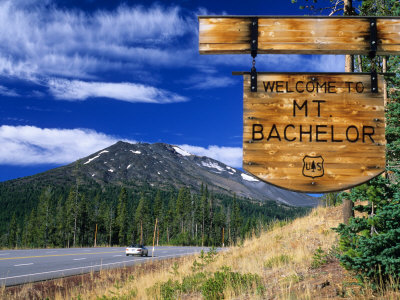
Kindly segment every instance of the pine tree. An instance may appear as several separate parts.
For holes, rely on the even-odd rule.
[[[10,226],[9,224],[8,242],[8,247],[13,248],[15,248],[17,245],[17,236],[18,228],[16,220],[16,216],[15,213],[14,213],[11,219]]]
[[[52,210],[51,209],[52,193],[52,189],[48,186],[42,193],[39,198],[39,201],[37,209],[37,229],[38,227],[37,236],[38,244],[42,247],[47,247],[49,240],[49,233],[51,230],[51,220],[53,217],[51,214]]]
[[[242,219],[238,202],[235,195],[234,200],[232,206],[232,211],[230,227],[231,234],[233,243],[236,244],[237,240],[239,237],[241,230],[242,223]]]
[[[400,144],[400,109],[399,102],[400,94],[398,88],[400,82],[399,76],[388,78],[389,102],[387,106],[387,121],[386,128],[387,150],[387,178],[378,177],[361,186],[355,187],[347,197],[354,201],[361,200],[367,200],[369,204],[365,206],[356,206],[355,210],[368,213],[368,218],[362,217],[356,217],[351,220],[348,225],[342,224],[336,229],[340,237],[340,262],[346,269],[354,271],[361,282],[371,281],[373,286],[381,288],[387,283],[396,286],[400,278],[400,265],[398,261],[399,254],[400,200],[400,166],[399,162]],[[400,2],[392,0],[384,1],[380,0],[376,1],[367,0],[362,2],[361,15],[385,15],[389,14],[400,15]],[[377,70],[385,69],[385,64],[387,60],[387,71],[399,73],[399,63],[392,65],[393,61],[400,62],[399,56],[382,59],[378,58],[371,62],[368,58],[362,57],[361,61],[364,70],[370,70],[373,64]]]
[[[76,242],[77,230],[77,226],[79,211],[79,205],[78,196],[76,193],[76,189],[71,188],[69,195],[66,202],[66,216],[67,238],[67,245],[69,248],[71,239],[72,239],[72,245],[75,246]]]
[[[140,234],[139,239],[139,243],[144,244],[149,236],[148,234],[151,227],[150,220],[149,204],[146,196],[142,193],[138,206],[135,213],[135,220],[138,230]]]
[[[116,220],[116,224],[118,232],[118,239],[119,245],[126,245],[127,243],[127,231],[128,227],[127,220],[127,198],[128,198],[126,189],[122,188],[118,199],[117,214]]]

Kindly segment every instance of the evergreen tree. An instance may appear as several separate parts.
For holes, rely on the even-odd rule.
[[[51,221],[53,217],[51,214],[52,189],[48,186],[42,193],[39,198],[39,201],[37,209],[37,233],[38,237],[37,238],[39,246],[46,248],[48,245],[52,222]]]
[[[230,229],[232,240],[232,241],[235,245],[239,237],[241,230],[242,223],[242,219],[238,202],[235,195],[232,206],[232,213],[231,218]]]
[[[55,236],[53,241],[56,246],[62,247],[66,247],[66,239],[67,241],[66,232],[66,221],[65,223],[66,216],[66,212],[62,197],[60,196],[58,201],[57,203],[55,219]]]
[[[66,202],[66,216],[67,238],[67,246],[70,247],[71,243],[71,239],[72,241],[72,246],[75,246],[76,242],[77,230],[77,226],[79,211],[79,205],[78,196],[75,189],[71,188],[69,195]]]
[[[116,224],[118,232],[118,239],[119,245],[126,245],[127,243],[128,226],[127,221],[127,198],[128,198],[126,189],[122,188],[118,199],[117,214],[116,220]]]
[[[352,201],[367,200],[369,205],[364,206],[358,205],[354,209],[368,214],[368,218],[362,217],[353,218],[348,225],[340,224],[336,230],[340,236],[340,262],[346,269],[354,271],[360,280],[364,282],[368,280],[372,282],[374,286],[392,283],[398,287],[400,276],[399,249],[400,241],[399,237],[400,219],[400,166],[399,162],[400,144],[400,108],[399,104],[400,94],[398,88],[400,80],[398,75],[388,78],[389,102],[387,106],[387,121],[386,128],[387,150],[387,178],[378,177],[364,185],[354,188],[348,196]],[[373,1],[367,0],[362,3],[360,10],[362,15],[400,15],[400,2],[392,0],[382,1],[383,0]],[[399,56],[386,58],[378,58],[371,62],[368,58],[362,57],[361,62],[362,66],[366,71],[370,70],[372,64],[379,71],[384,69],[387,60],[387,71],[399,73]]]
[[[139,233],[139,243],[144,244],[149,236],[149,232],[151,227],[150,213],[149,209],[149,205],[147,197],[142,193],[138,206],[135,213],[135,221],[138,229],[137,229]]]
[[[14,213],[11,219],[8,236],[8,247],[13,248],[15,248],[17,245],[17,239],[18,227],[17,225],[15,213]]]

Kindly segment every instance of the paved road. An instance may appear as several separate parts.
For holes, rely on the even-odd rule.
[[[125,257],[125,247],[93,248],[48,249],[22,250],[4,250],[0,251],[0,286],[8,286],[43,280],[50,279],[96,271],[103,269],[122,267],[144,262],[148,260],[157,259],[163,259],[198,253],[203,249],[208,252],[207,247],[173,247],[162,246],[155,247],[154,258],[151,257],[152,253],[152,247],[148,247],[149,251],[149,257],[131,256]]]

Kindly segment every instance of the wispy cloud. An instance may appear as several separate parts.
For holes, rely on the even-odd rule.
[[[230,86],[235,84],[239,82],[232,77],[220,76],[205,74],[201,75],[197,74],[193,76],[192,76],[188,79],[180,82],[185,83],[188,87],[188,89],[197,89],[201,90],[217,88],[222,88]]]
[[[0,95],[12,97],[18,97],[19,95],[15,90],[9,89],[7,87],[0,85]]]
[[[75,101],[76,100],[85,100],[89,98],[98,97],[112,98],[113,99],[130,102],[158,103],[162,104],[167,103],[180,102],[187,101],[187,98],[171,92],[153,87],[140,84],[126,83],[87,82],[76,80],[58,80],[49,80],[49,88],[51,93],[55,98],[59,99]]]
[[[91,130],[87,129],[68,129],[46,128],[40,128],[33,126],[10,126],[4,125],[0,127],[0,164],[17,165],[59,164],[69,163],[78,159],[84,157],[109,146],[118,141],[118,138]]]
[[[119,64],[124,62],[135,63],[156,63],[158,57],[164,63],[170,60],[172,65],[177,61],[176,54],[171,48],[177,50],[175,41],[189,32],[186,19],[182,16],[178,7],[164,7],[157,5],[146,8],[140,6],[130,7],[123,5],[112,11],[106,11],[98,10],[90,14],[75,10],[62,10],[49,5],[23,6],[12,1],[1,1],[0,6],[0,46],[1,50],[0,65],[0,74],[25,77],[36,75],[41,76],[71,76],[82,78],[93,75],[100,70],[117,68]]]
[[[228,147],[213,145],[208,146],[207,148],[203,147],[195,146],[185,144],[183,145],[179,145],[179,147],[190,153],[200,156],[207,156],[222,162],[230,166],[239,168],[242,167],[242,148],[238,147]]]

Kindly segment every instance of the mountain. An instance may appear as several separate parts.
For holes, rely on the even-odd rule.
[[[113,145],[71,164],[29,177],[13,180],[13,185],[19,185],[28,182],[40,182],[51,185],[70,185],[75,182],[75,178],[79,173],[79,180],[89,183],[94,181],[101,186],[112,184],[117,185],[138,186],[146,184],[156,188],[165,189],[171,186],[178,188],[186,186],[198,191],[202,184],[207,185],[210,191],[230,195],[236,194],[237,196],[260,201],[272,200],[294,206],[314,206],[318,205],[318,199],[304,194],[287,191],[267,184],[241,171],[209,157],[193,155],[176,146],[162,143],[149,144],[145,143],[132,144],[120,141]]]

